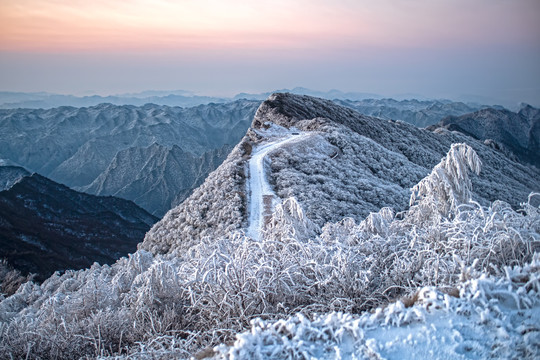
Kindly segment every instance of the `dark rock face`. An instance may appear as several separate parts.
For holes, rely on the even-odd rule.
[[[37,280],[43,280],[57,270],[78,269],[89,267],[94,262],[110,264],[122,256],[135,251],[138,242],[142,241],[145,233],[157,219],[130,201],[111,197],[99,197],[77,192],[37,174],[22,178],[9,189],[0,192],[0,258],[5,258],[15,268],[23,273],[37,273]]]
[[[485,109],[457,117],[448,117],[440,121],[434,128],[439,127],[443,127],[451,131],[458,131],[479,140],[498,143],[494,145],[503,151],[507,150],[517,157],[520,161],[540,167],[540,110],[527,105],[517,113],[506,110],[500,110],[491,108]]]

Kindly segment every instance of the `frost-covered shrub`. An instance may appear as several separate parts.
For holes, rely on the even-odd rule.
[[[318,226],[305,216],[303,209],[293,196],[277,205],[273,214],[269,222],[264,229],[264,237],[276,241],[287,242],[288,239],[307,240],[316,236],[319,231]]]
[[[110,266],[93,265],[91,269],[52,276],[41,285],[26,282],[16,293],[0,302],[0,358],[31,358],[70,358],[125,355],[144,358],[158,354],[164,358],[186,357],[202,348],[233,339],[234,334],[249,328],[252,319],[275,320],[293,315],[332,312],[356,313],[375,308],[426,286],[453,287],[481,272],[501,275],[505,266],[524,265],[540,248],[540,209],[536,202],[540,195],[532,194],[521,211],[515,211],[508,204],[498,201],[486,208],[474,202],[454,202],[455,208],[444,216],[440,214],[429,221],[413,214],[418,208],[397,216],[387,207],[357,223],[351,217],[325,225],[320,232],[304,213],[298,201],[288,200],[277,208],[268,231],[260,241],[253,241],[241,232],[231,232],[229,236],[185,238],[190,244],[174,255],[155,255],[142,249]],[[447,172],[446,177],[463,176],[457,172]],[[433,195],[426,191],[424,199]],[[396,314],[403,311],[394,307]]]
[[[455,212],[458,206],[471,201],[472,188],[472,184],[468,174],[469,169],[478,175],[481,167],[481,162],[476,153],[471,147],[466,144],[453,144],[446,157],[443,158],[439,164],[435,166],[431,173],[412,188],[412,194],[410,198],[410,208],[408,215],[418,217],[415,222],[426,221],[434,217],[446,217]]]
[[[286,359],[332,359],[337,358],[372,359],[464,358],[505,358],[536,359],[540,354],[539,327],[540,293],[540,257],[536,256],[532,262],[522,267],[506,268],[504,277],[489,277],[483,274],[456,286],[457,297],[450,295],[432,287],[424,287],[418,291],[415,303],[408,306],[398,301],[359,316],[335,312],[305,316],[300,314],[274,321],[258,319],[253,320],[249,331],[237,334],[235,342],[229,345],[221,345],[215,348],[214,359]]]

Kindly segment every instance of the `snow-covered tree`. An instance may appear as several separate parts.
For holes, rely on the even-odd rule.
[[[302,241],[315,237],[319,230],[316,224],[306,217],[302,208],[294,197],[289,197],[281,203],[277,205],[273,214],[265,228],[264,233],[264,238],[285,242],[289,239],[293,239]]]
[[[433,219],[432,220],[438,221],[440,217],[447,217],[454,214],[459,205],[467,203],[471,200],[472,188],[471,180],[468,174],[470,170],[479,175],[481,166],[481,162],[477,154],[471,147],[466,144],[453,144],[447,155],[434,168],[431,173],[412,188],[412,193],[410,199],[410,205],[409,216],[415,217],[416,221]]]

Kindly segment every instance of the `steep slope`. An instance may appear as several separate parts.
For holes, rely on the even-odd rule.
[[[111,197],[98,197],[74,191],[37,174],[22,178],[8,190],[0,191],[0,258],[6,258],[12,266],[24,273],[36,273],[39,280],[44,280],[55,271],[60,270],[85,268],[96,262],[104,264],[113,262],[122,256],[135,251],[137,243],[141,241],[146,231],[157,219],[129,201]]]
[[[245,164],[251,152],[251,144],[245,137],[241,143],[234,148],[227,158],[216,170],[209,174],[204,183],[193,191],[193,194],[178,206],[168,211],[162,219],[148,231],[144,241],[137,247],[157,253],[165,253],[184,250],[197,243],[203,238],[214,238],[238,230],[247,225],[247,212],[246,171]]]
[[[269,154],[266,168],[270,184],[281,199],[295,197],[301,205],[307,216],[320,226],[349,216],[359,222],[370,213],[388,206],[400,212],[408,206],[410,189],[436,165],[454,143],[468,143],[478,153],[484,164],[482,174],[472,177],[475,199],[484,205],[496,199],[505,201],[516,207],[533,191],[540,191],[540,170],[517,163],[481,142],[462,134],[441,130],[433,132],[402,122],[396,122],[365,116],[327,100],[288,94],[274,94],[259,107],[251,128],[240,144],[236,146],[223,165],[210,175],[203,185],[181,205],[171,211],[149,231],[140,247],[157,253],[182,251],[193,245],[195,240],[204,236],[217,237],[224,236],[228,231],[247,229],[249,192],[245,178],[249,175],[247,163],[253,149],[275,138],[277,133],[272,128],[293,129],[313,134],[305,140],[284,145]]]
[[[441,100],[417,100],[415,99],[398,101],[393,99],[365,99],[363,100],[334,100],[337,104],[354,109],[362,114],[389,120],[399,120],[407,122],[420,127],[424,127],[437,123],[442,119],[449,116],[458,116],[488,107],[483,105],[471,104]]]
[[[199,157],[174,145],[170,148],[155,143],[146,148],[135,147],[119,151],[113,159],[106,170],[99,175],[90,185],[80,188],[83,191],[102,196],[111,195],[134,201],[138,205],[157,216],[163,216],[165,212],[185,199],[191,190],[199,185],[203,179],[225,159],[231,148],[227,145],[219,149],[207,152]]]
[[[540,116],[538,110],[529,106],[523,108],[520,112],[516,113],[506,110],[501,110],[490,108],[457,117],[448,117],[440,121],[435,127],[443,127],[451,131],[458,131],[475,138],[489,143],[494,141],[493,147],[499,147],[503,151],[509,152],[513,154],[522,161],[540,167],[540,154],[538,145],[540,142]]]

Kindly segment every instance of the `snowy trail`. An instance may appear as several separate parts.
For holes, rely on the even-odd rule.
[[[250,196],[249,199],[249,223],[247,231],[247,235],[256,240],[260,240],[260,232],[264,225],[265,212],[267,214],[272,211],[272,202],[275,195],[268,182],[264,169],[264,160],[266,155],[272,151],[287,143],[299,141],[305,138],[307,134],[298,133],[297,135],[291,133],[278,140],[270,142],[255,148],[249,161],[249,179],[248,183]]]

